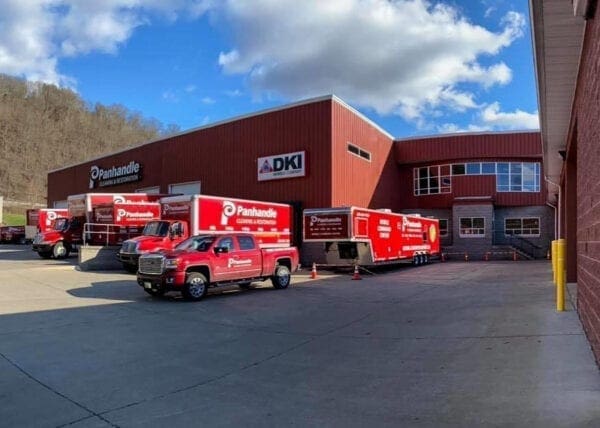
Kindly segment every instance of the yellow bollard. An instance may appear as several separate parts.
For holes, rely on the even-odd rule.
[[[565,263],[566,241],[565,239],[558,239],[556,246],[556,269],[555,273],[556,279],[556,305],[557,311],[564,311],[565,303]]]
[[[558,240],[553,240],[551,246],[552,251],[551,256],[552,268],[553,278],[553,282],[555,285],[557,281],[556,270],[557,250],[557,246]]]

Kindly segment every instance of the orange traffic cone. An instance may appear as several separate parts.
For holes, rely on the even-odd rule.
[[[316,279],[317,277],[316,263],[313,262],[310,278],[312,279]]]
[[[517,261],[517,252],[515,251],[513,251],[513,261]]]
[[[469,261],[469,257],[467,252],[465,252],[464,258],[465,262],[468,262]]]
[[[489,252],[486,252],[484,256],[484,260],[487,261],[489,261]]]
[[[547,260],[550,260],[551,258],[550,250],[548,250],[547,253]]]
[[[445,262],[445,255],[442,251],[441,256],[441,262]]]
[[[362,280],[362,279],[359,272],[358,265],[355,265],[354,270],[353,277],[352,275],[352,280]]]

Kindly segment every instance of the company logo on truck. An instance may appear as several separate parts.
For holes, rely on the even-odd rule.
[[[311,227],[317,225],[337,225],[342,223],[342,218],[340,217],[325,217],[311,216],[310,219],[310,225]]]
[[[411,231],[421,231],[421,226],[422,228],[421,222],[417,221],[412,221],[408,218],[403,216],[402,221],[402,226],[401,228],[403,232],[408,230]]]
[[[131,212],[124,209],[118,209],[117,212],[117,221],[119,221],[125,218],[130,219],[146,219],[150,220],[155,218],[156,216],[155,214],[149,211],[141,212]]]
[[[174,205],[168,204],[163,204],[162,207],[162,215],[169,215],[169,214],[173,215],[177,214],[188,213],[190,210],[190,205],[188,204],[178,204]]]
[[[276,224],[275,220],[277,217],[277,211],[270,207],[266,209],[253,206],[249,207],[241,204],[225,200],[223,204],[221,219],[221,226],[228,226],[230,218],[237,216],[236,223],[239,224]]]
[[[46,222],[45,222],[47,226],[51,226],[53,221],[54,221],[58,218],[58,214],[54,211],[48,211],[46,217]]]
[[[127,164],[115,166],[105,169],[96,165],[91,166],[90,173],[89,188],[103,187],[138,181],[142,180],[141,164],[135,161],[131,161]]]

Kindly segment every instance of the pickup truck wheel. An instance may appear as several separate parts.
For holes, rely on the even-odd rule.
[[[197,301],[202,299],[206,295],[208,286],[206,278],[203,274],[197,272],[193,272],[188,275],[182,291],[183,296],[188,300]]]
[[[69,253],[69,249],[65,246],[63,242],[59,242],[54,245],[54,246],[52,250],[52,255],[57,259],[62,259],[68,257]]]
[[[291,277],[290,271],[286,266],[282,265],[278,265],[275,269],[274,275],[270,278],[275,289],[283,289],[287,288],[290,283]]]
[[[135,265],[130,264],[126,263],[123,263],[123,266],[124,270],[130,273],[137,273],[137,266]]]
[[[238,284],[241,289],[247,289],[251,288],[251,284],[253,284],[249,281],[245,282],[243,282]]]
[[[46,259],[47,259],[51,258],[52,254],[52,252],[50,251],[42,251],[38,252],[38,254],[41,258]]]

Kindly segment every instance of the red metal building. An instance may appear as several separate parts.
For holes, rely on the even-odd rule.
[[[397,140],[370,120],[335,96],[325,96],[209,125],[103,157],[50,172],[48,178],[48,206],[60,205],[69,195],[93,191],[116,192],[147,191],[165,193],[196,193],[290,203],[294,205],[299,219],[302,208],[353,206],[390,209],[438,216],[446,221],[445,245],[462,252],[464,245],[479,255],[495,245],[493,237],[496,217],[511,218],[509,235],[523,235],[525,228],[515,224],[525,218],[536,218],[528,226],[527,237],[547,246],[545,230],[554,230],[552,212],[545,204],[544,183],[540,181],[541,167],[540,133],[467,134],[405,140]],[[460,228],[460,219],[471,211],[484,209],[484,234],[477,240],[462,241],[465,230]],[[516,167],[532,169],[531,187],[524,188],[529,175],[519,172],[520,186],[498,190],[497,177],[517,180]],[[297,244],[301,234],[299,222],[295,230]],[[496,172],[497,165],[508,168],[506,175],[501,171]],[[427,170],[427,185],[419,176]],[[475,163],[479,165],[480,173],[472,174]],[[455,211],[459,205],[468,208]],[[486,172],[481,171],[484,161]]]

